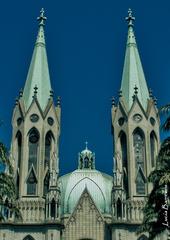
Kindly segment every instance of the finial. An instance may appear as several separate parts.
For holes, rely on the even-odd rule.
[[[18,101],[19,102],[17,97],[15,100],[15,105],[18,105]]]
[[[128,13],[128,17],[125,18],[125,19],[128,23],[128,25],[129,27],[135,25],[133,23],[135,19],[136,18],[132,16],[132,11],[129,7]]]
[[[85,144],[86,146],[86,151],[88,148],[88,142],[86,140]]]
[[[38,88],[37,85],[35,85],[34,90],[34,95],[32,96],[34,100],[37,96],[37,94],[38,90],[37,92]]]
[[[116,98],[112,97],[112,106],[115,106],[115,99]]]
[[[22,87],[19,92],[19,97],[20,99],[23,95],[23,92]]]
[[[151,88],[149,90],[149,96],[152,100],[153,98],[153,92]]]
[[[60,106],[61,104],[61,99],[59,95],[57,98],[57,106]]]
[[[134,94],[137,95],[138,93],[138,88],[135,84],[134,90]]]
[[[50,93],[50,97],[53,97],[53,94],[54,92],[51,88]]]
[[[157,98],[155,96],[153,99],[155,105],[157,105]]]
[[[34,90],[34,95],[38,94],[37,93],[38,88],[37,85],[35,85]]]
[[[119,98],[122,97],[122,90],[119,90],[118,95],[119,93]]]
[[[38,17],[37,18],[38,22],[39,20],[39,26],[44,26],[45,25],[45,21],[48,19],[44,16],[44,9],[42,8],[40,12],[40,16]]]

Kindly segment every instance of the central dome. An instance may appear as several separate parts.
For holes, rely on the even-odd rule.
[[[111,211],[110,207],[111,205],[111,197],[112,185],[113,181],[112,177],[108,175],[94,169],[95,170],[87,169],[79,169],[70,173],[59,178],[59,182],[62,195],[61,196],[61,205],[62,203],[61,209],[63,210],[62,214],[71,214],[76,206],[84,190],[87,189],[97,207],[100,211],[102,213],[110,213]]]

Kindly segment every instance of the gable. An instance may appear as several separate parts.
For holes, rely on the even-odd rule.
[[[73,235],[75,240],[76,239],[100,239],[102,233],[103,237],[104,235],[104,228],[105,224],[104,219],[102,215],[96,206],[92,198],[87,189],[85,189],[80,198],[73,212],[66,223],[64,232],[66,239],[73,239]]]

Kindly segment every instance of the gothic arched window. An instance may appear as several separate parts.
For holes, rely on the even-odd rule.
[[[33,165],[36,171],[37,167],[37,158],[38,152],[39,138],[39,134],[38,132],[35,128],[31,130],[29,134],[29,154],[28,167],[28,171],[32,165]]]
[[[136,190],[137,194],[145,194],[145,178],[143,172],[141,168],[139,168],[139,170],[137,174],[136,181]]]
[[[49,187],[49,180],[50,176],[48,171],[44,179],[44,188],[43,192],[44,196],[48,193]]]
[[[44,165],[44,169],[47,165],[49,168],[50,162],[51,152],[51,148],[52,136],[51,132],[49,132],[46,134],[45,141],[45,156]]]
[[[20,131],[19,130],[16,136],[17,140],[17,144],[18,158],[18,169],[20,169],[21,160],[21,156],[22,144],[22,136]]]
[[[122,204],[120,198],[118,198],[117,203],[117,218],[122,218]]]
[[[88,157],[85,157],[84,160],[84,168],[89,168],[89,161]]]
[[[19,176],[21,163],[21,159],[22,143],[22,136],[20,131],[18,131],[16,136],[17,140],[17,159],[18,157],[17,162],[17,169],[18,167],[17,171],[16,184],[16,194],[18,198],[19,195],[19,190],[20,178]]]
[[[134,154],[136,170],[136,177],[137,175],[136,182],[136,193],[139,194],[144,194],[145,192],[144,172],[145,156],[145,143],[144,136],[143,132],[139,129],[136,129],[133,134],[133,138]]]
[[[154,132],[152,131],[150,135],[150,149],[151,153],[150,151],[151,155],[151,166],[154,167],[155,166],[156,158],[157,151],[156,148],[156,137]]]
[[[22,240],[34,240],[34,238],[32,236],[28,235]]]
[[[143,235],[141,236],[136,240],[148,240],[148,237],[145,235]]]
[[[127,154],[127,141],[126,136],[124,132],[122,132],[120,133],[120,137],[121,153],[121,157],[123,169],[123,178],[124,190],[125,188],[127,195],[128,193],[128,169]]]
[[[127,143],[126,136],[124,132],[121,132],[120,139],[121,149],[122,161],[123,167],[127,168]]]
[[[136,168],[137,170],[139,166],[143,169],[144,169],[145,155],[145,145],[144,136],[143,132],[139,129],[135,130],[135,131],[133,135],[133,140],[134,152]]]
[[[36,189],[37,181],[33,168],[32,168],[29,174],[29,176],[27,180],[27,194],[30,195],[36,195]]]
[[[55,220],[56,212],[56,203],[53,197],[51,204],[51,218],[54,218]]]

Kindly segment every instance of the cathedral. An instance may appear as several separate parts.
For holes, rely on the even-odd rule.
[[[109,175],[96,169],[95,164],[95,155],[87,146],[78,154],[78,167],[72,172],[60,177],[59,160],[60,118],[61,114],[60,97],[55,104],[50,79],[46,50],[44,27],[46,18],[42,9],[38,18],[39,26],[33,53],[24,88],[20,92],[13,111],[12,123],[11,159],[14,169],[14,175],[17,191],[17,204],[22,216],[22,220],[16,220],[9,210],[5,215],[6,220],[0,224],[0,240],[128,240],[148,240],[148,233],[137,235],[136,231],[142,222],[143,218],[143,209],[148,195],[152,187],[147,180],[149,174],[156,166],[156,156],[159,150],[160,143],[159,128],[160,123],[155,100],[151,92],[148,88],[138,50],[134,32],[134,18],[130,9],[126,18],[128,29],[125,57],[122,78],[117,104],[113,98],[111,109],[113,147],[114,151],[113,162],[113,174]]]

